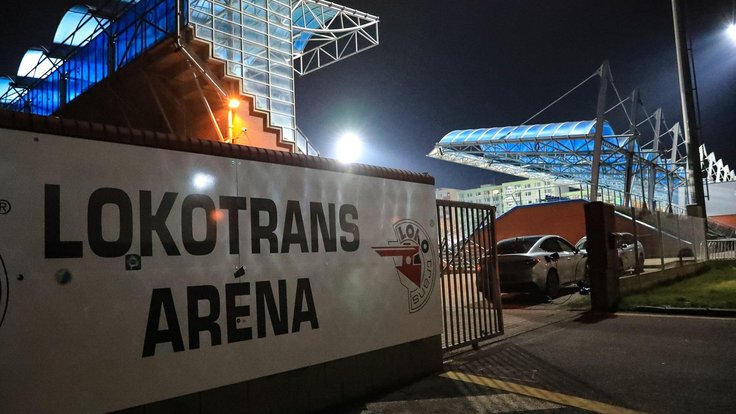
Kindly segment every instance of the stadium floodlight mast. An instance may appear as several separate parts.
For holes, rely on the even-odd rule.
[[[353,133],[346,133],[338,139],[335,150],[336,158],[339,162],[347,164],[356,162],[362,154],[363,148],[363,143],[357,135]]]
[[[696,103],[696,91],[694,87],[694,78],[691,51],[688,42],[687,20],[686,16],[687,8],[687,0],[672,0],[672,4],[675,40],[675,45],[677,54],[678,74],[681,98],[684,134],[687,145],[687,174],[688,184],[692,189],[693,198],[692,205],[687,205],[688,215],[703,218],[707,218],[704,189],[702,175],[702,168],[699,155],[700,139]]]

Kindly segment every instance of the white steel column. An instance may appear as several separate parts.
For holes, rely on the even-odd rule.
[[[599,69],[598,73],[600,77],[600,84],[598,93],[595,128],[594,141],[594,149],[592,163],[591,188],[590,201],[597,201],[597,194],[599,181],[602,147],[603,138],[604,116],[606,109],[606,101],[609,73],[610,71],[608,61],[605,61]]]

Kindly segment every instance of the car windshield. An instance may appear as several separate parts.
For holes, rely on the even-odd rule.
[[[498,243],[498,254],[514,254],[527,253],[540,238],[541,237],[527,237],[525,238],[520,238],[504,240]]]
[[[582,238],[582,239],[578,241],[575,247],[578,249],[583,250],[585,250],[587,245],[587,238]]]

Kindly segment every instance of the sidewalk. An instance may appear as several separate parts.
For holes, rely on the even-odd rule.
[[[561,297],[553,303],[542,303],[525,306],[511,306],[504,310],[505,334],[483,344],[479,351],[469,349],[451,352],[445,360],[444,371],[372,400],[329,411],[335,413],[484,413],[529,412],[580,413],[586,412],[615,413],[651,412],[656,413],[730,413],[736,402],[732,387],[732,370],[736,363],[736,355],[730,351],[736,340],[736,319],[683,317],[640,314],[590,314],[581,309],[567,310]]]

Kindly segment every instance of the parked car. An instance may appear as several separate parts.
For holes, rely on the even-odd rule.
[[[620,275],[629,271],[633,271],[640,274],[643,271],[645,259],[644,247],[640,241],[636,240],[633,234],[625,232],[615,232],[614,235],[619,258],[618,264],[618,268]],[[582,252],[587,253],[587,238],[583,237],[576,243],[575,247]]]
[[[498,265],[501,292],[541,292],[551,297],[556,297],[559,293],[560,286],[584,280],[586,275],[586,256],[565,239],[556,235],[533,235],[502,240],[497,243]],[[481,274],[484,274],[482,266],[491,266],[490,258],[481,262]]]

